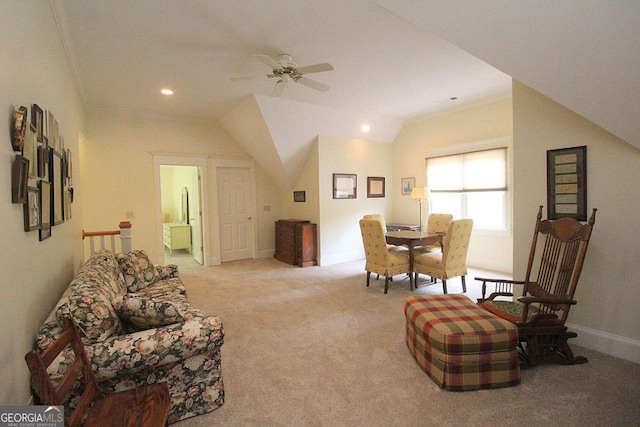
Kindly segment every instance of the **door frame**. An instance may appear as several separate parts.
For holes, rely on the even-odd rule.
[[[218,188],[218,168],[244,168],[249,170],[249,188],[250,192],[249,197],[250,205],[249,210],[252,216],[253,242],[251,242],[251,258],[255,259],[258,246],[258,226],[256,200],[256,184],[255,161],[250,159],[210,158],[211,173],[210,178],[212,184],[211,187],[213,192],[211,197],[212,215],[211,239],[212,243],[211,248],[211,265],[221,265],[220,224],[219,204],[217,194],[219,193]]]
[[[157,246],[161,252],[158,253],[164,253],[164,245],[162,239],[162,215],[161,192],[161,180],[160,165],[175,166],[190,166],[199,167],[201,172],[201,188],[200,201],[202,209],[202,222],[201,226],[202,236],[203,256],[204,266],[211,265],[208,255],[211,251],[211,241],[209,237],[210,233],[209,226],[209,194],[207,185],[208,167],[208,158],[204,156],[181,154],[159,153],[152,153],[154,166],[155,196],[155,211],[156,215],[155,228],[155,234],[157,237]]]

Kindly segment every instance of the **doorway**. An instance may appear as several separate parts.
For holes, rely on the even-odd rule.
[[[204,265],[204,251],[202,227],[202,172],[199,166],[171,165],[160,165],[160,181],[163,241],[163,246],[165,257],[165,263],[170,263],[194,261],[200,265]]]

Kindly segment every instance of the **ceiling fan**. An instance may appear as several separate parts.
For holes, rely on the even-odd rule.
[[[289,54],[280,54],[276,60],[266,55],[255,55],[256,58],[272,68],[272,73],[267,75],[268,78],[279,78],[270,95],[275,98],[281,96],[288,83],[292,81],[316,90],[324,92],[329,90],[330,86],[308,78],[304,75],[318,72],[331,71],[335,68],[329,63],[321,63],[302,67],[298,67]],[[231,78],[231,81],[239,81],[260,78],[265,75],[255,75],[250,76]]]

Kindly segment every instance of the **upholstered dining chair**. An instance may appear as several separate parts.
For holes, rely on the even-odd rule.
[[[443,248],[442,252],[428,252],[420,254],[416,254],[414,258],[414,271],[415,275],[414,282],[417,286],[418,273],[429,275],[432,279],[441,279],[442,281],[444,294],[447,294],[447,280],[459,276],[461,277],[463,292],[466,292],[466,284],[465,277],[467,273],[466,259],[473,226],[473,219],[460,219],[455,220],[450,223],[443,241]]]
[[[381,222],[383,230],[384,230],[385,234],[387,230],[386,223],[386,222],[383,215],[381,214],[367,214],[363,216],[363,219],[368,219],[377,220]],[[404,246],[399,246],[395,245],[387,244],[387,248],[394,251],[408,251],[408,248]]]
[[[429,233],[446,233],[448,229],[449,225],[453,219],[453,215],[444,213],[433,213],[428,216],[426,231]],[[417,253],[423,253],[437,251],[442,251],[442,247],[438,244],[433,245],[429,245],[423,246],[416,248]]]
[[[519,344],[523,358],[529,366],[545,363],[576,364],[587,363],[587,358],[580,356],[574,356],[568,344],[568,339],[578,336],[575,332],[568,332],[565,323],[571,306],[577,304],[574,295],[578,283],[595,220],[597,210],[593,209],[590,219],[584,224],[568,217],[552,220],[542,220],[542,207],[540,205],[536,220],[526,273],[524,280],[515,280],[495,279],[476,277],[482,284],[482,298],[477,301],[485,309],[515,324],[518,328]],[[523,285],[523,293],[516,301],[496,299],[500,297],[513,297],[514,285]],[[486,297],[488,283],[492,286],[493,292]],[[532,271],[537,268],[537,277]]]
[[[376,219],[363,219],[359,221],[366,259],[365,270],[367,271],[366,282],[367,288],[370,283],[370,276],[372,272],[385,277],[384,293],[387,294],[389,281],[393,276],[401,274],[410,274],[410,265],[408,251],[397,251],[389,249],[386,243],[385,236],[386,231],[383,227],[382,222]]]
[[[168,418],[170,407],[170,396],[167,382],[161,382],[104,395],[99,386],[73,319],[66,317],[63,321],[66,330],[41,354],[36,350],[29,351],[25,358],[32,376],[32,383],[41,404],[54,406],[63,405],[69,392],[75,387],[83,387],[83,391],[73,410],[65,406],[65,427],[76,427],[82,425],[86,427],[97,426],[140,426],[151,427],[168,425]],[[57,356],[64,351],[73,351],[75,358],[62,378],[54,380],[47,369],[56,364]]]

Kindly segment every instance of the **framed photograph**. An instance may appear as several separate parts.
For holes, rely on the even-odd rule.
[[[557,219],[563,217],[572,217],[579,221],[587,221],[587,196],[586,173],[587,166],[586,161],[586,146],[552,150],[547,150],[547,177],[548,219]]]
[[[367,198],[385,198],[385,177],[367,177]]]
[[[36,134],[32,125],[30,125],[25,138],[23,148],[23,156],[29,160],[29,165],[28,174],[29,178],[37,178],[37,155],[38,143],[36,138]]]
[[[43,133],[44,115],[44,111],[36,104],[32,104],[32,109],[31,124],[35,127],[36,137],[37,141],[43,143]]]
[[[41,225],[40,206],[40,196],[39,189],[35,187],[27,187],[27,201],[24,205],[24,231],[31,231],[40,229]]]
[[[47,177],[47,167],[48,161],[47,148],[43,146],[37,146],[37,177],[42,178]]]
[[[15,109],[14,114],[13,126],[12,131],[12,146],[14,151],[22,151],[27,128],[28,126],[27,119],[28,111],[27,107],[22,106]]]
[[[333,173],[333,199],[353,199],[357,198],[357,174],[345,174]]]
[[[70,149],[66,149],[64,158],[65,160],[65,165],[66,177],[68,181],[69,185],[71,185],[72,171],[72,153]]]
[[[64,222],[64,208],[65,190],[64,186],[65,176],[63,165],[63,157],[58,151],[51,149],[50,152],[49,175],[49,179],[52,188],[51,195],[51,225],[57,225]]]
[[[13,165],[12,176],[12,203],[20,203],[18,204],[26,203],[29,168],[29,160],[25,157],[21,155],[16,155]]]
[[[402,195],[410,195],[412,191],[415,186],[415,178],[402,178],[401,183],[401,187]]]
[[[306,202],[306,192],[304,191],[294,191],[293,194],[293,201],[296,202]]]
[[[65,221],[69,221],[72,217],[71,206],[73,194],[73,188],[68,188],[65,192],[65,201],[64,199],[65,207],[64,206]]]
[[[40,210],[40,221],[39,240],[41,241],[51,237],[51,184],[47,181],[39,180]]]

